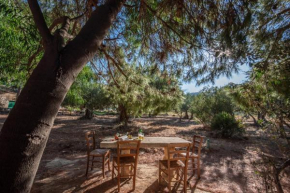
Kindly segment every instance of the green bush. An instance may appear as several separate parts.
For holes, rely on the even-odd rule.
[[[234,115],[234,105],[231,99],[224,90],[216,87],[211,87],[213,88],[208,88],[203,90],[202,92],[197,95],[193,97],[191,105],[190,110],[199,121],[205,126],[210,126],[211,123],[214,117],[218,114],[222,112],[226,112],[229,114]]]
[[[241,122],[236,120],[235,117],[230,114],[226,112],[221,112],[214,116],[214,117],[211,123],[211,129],[214,131],[216,131],[218,136],[226,138],[235,137],[241,136],[244,132],[243,126]]]

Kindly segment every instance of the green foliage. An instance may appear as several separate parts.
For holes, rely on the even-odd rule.
[[[206,125],[210,125],[211,122],[214,116],[222,112],[225,112],[231,115],[234,115],[234,105],[231,99],[223,89],[220,89],[216,87],[212,87],[214,88],[205,89],[200,93],[197,95],[193,97],[193,100],[191,104],[191,110],[194,114],[197,119],[203,124]]]
[[[108,97],[108,94],[105,89],[104,86],[98,83],[97,82],[95,74],[89,66],[86,66],[78,76],[76,80],[67,94],[66,98],[64,99],[63,106],[80,107],[84,107],[92,110],[95,109],[102,109],[109,106],[110,105],[110,101]]]
[[[185,99],[182,104],[181,107],[181,112],[185,112],[185,115],[187,119],[188,117],[188,112],[190,109],[191,104],[193,100],[193,95],[190,93],[186,93],[184,97]]]
[[[244,132],[241,122],[236,121],[235,117],[234,116],[230,114],[225,112],[221,112],[221,113],[216,114],[212,120],[211,125],[211,130],[216,131],[218,136],[225,137],[223,138],[228,138],[237,136],[241,136]]]
[[[35,64],[40,58],[36,56],[35,60],[29,63],[29,58],[38,48],[40,39],[33,21],[27,4],[23,2],[9,1],[0,1],[0,59],[0,84],[3,84],[9,87],[14,86],[18,87],[22,87],[26,81],[28,77],[30,71],[34,68]]]
[[[110,81],[107,87],[108,91],[110,94],[110,99],[115,106],[117,106],[121,113],[121,109],[125,109],[127,116],[139,116],[146,113],[147,114],[156,115],[161,112],[169,111],[178,107],[182,99],[181,95],[182,93],[180,89],[178,81],[175,77],[171,77],[167,75],[159,73],[154,73],[150,72],[150,70],[132,65],[129,65],[124,62],[122,68],[129,76],[127,77],[125,76],[117,70],[113,70],[114,76]]]

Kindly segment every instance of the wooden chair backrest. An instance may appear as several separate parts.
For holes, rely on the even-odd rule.
[[[118,141],[117,144],[117,152],[118,164],[121,157],[134,157],[135,159],[135,161],[137,161],[139,153],[140,144],[140,140],[131,140],[129,141]],[[125,150],[129,151],[127,152],[129,153],[123,154],[125,153],[121,152]]]
[[[204,137],[203,136],[195,135],[193,137],[193,141],[192,146],[193,144],[192,149],[192,153],[199,155],[200,155],[202,147]]]
[[[96,148],[95,139],[95,131],[89,131],[85,133],[86,143],[87,147],[87,151],[88,153]]]
[[[167,150],[168,160],[168,166],[170,169],[170,162],[173,161],[178,161],[178,160],[182,161],[185,165],[187,167],[188,158],[189,158],[190,143],[171,143],[173,144],[168,144]],[[182,156],[185,152],[186,156]]]

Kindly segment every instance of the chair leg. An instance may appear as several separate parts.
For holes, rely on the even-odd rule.
[[[88,175],[89,163],[89,154],[87,157],[87,164],[86,173],[86,177]]]
[[[136,176],[137,170],[136,172],[137,167],[136,166],[136,162],[134,165],[134,170],[133,183],[133,192],[135,190]]]
[[[185,168],[184,169],[183,171],[184,173],[183,172],[184,176],[183,182],[184,184],[183,183],[184,187],[184,193],[188,192],[187,191],[187,172]]]
[[[171,169],[167,170],[168,174],[168,187],[170,193],[171,191],[171,170],[169,170]]]
[[[192,158],[192,164],[193,172],[193,176],[195,175],[195,171],[196,169],[195,164],[195,160],[196,159]]]
[[[112,163],[112,180],[114,177],[114,160]]]
[[[105,178],[105,156],[103,156],[102,159],[102,170],[103,178]]]
[[[108,170],[111,171],[110,168],[110,152],[108,155]]]
[[[120,192],[120,166],[118,166],[118,175],[117,173],[118,181],[118,192]]]
[[[200,177],[200,159],[198,157],[197,162],[197,168],[198,176],[198,180]]]
[[[159,161],[159,185],[161,182],[161,166]]]

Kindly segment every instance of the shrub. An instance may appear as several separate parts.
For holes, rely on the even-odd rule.
[[[241,136],[244,132],[243,126],[241,122],[236,120],[235,117],[230,114],[226,112],[221,112],[214,116],[214,117],[211,123],[211,128],[212,130],[217,132],[217,135],[221,137],[228,138],[236,136],[236,137]]]

